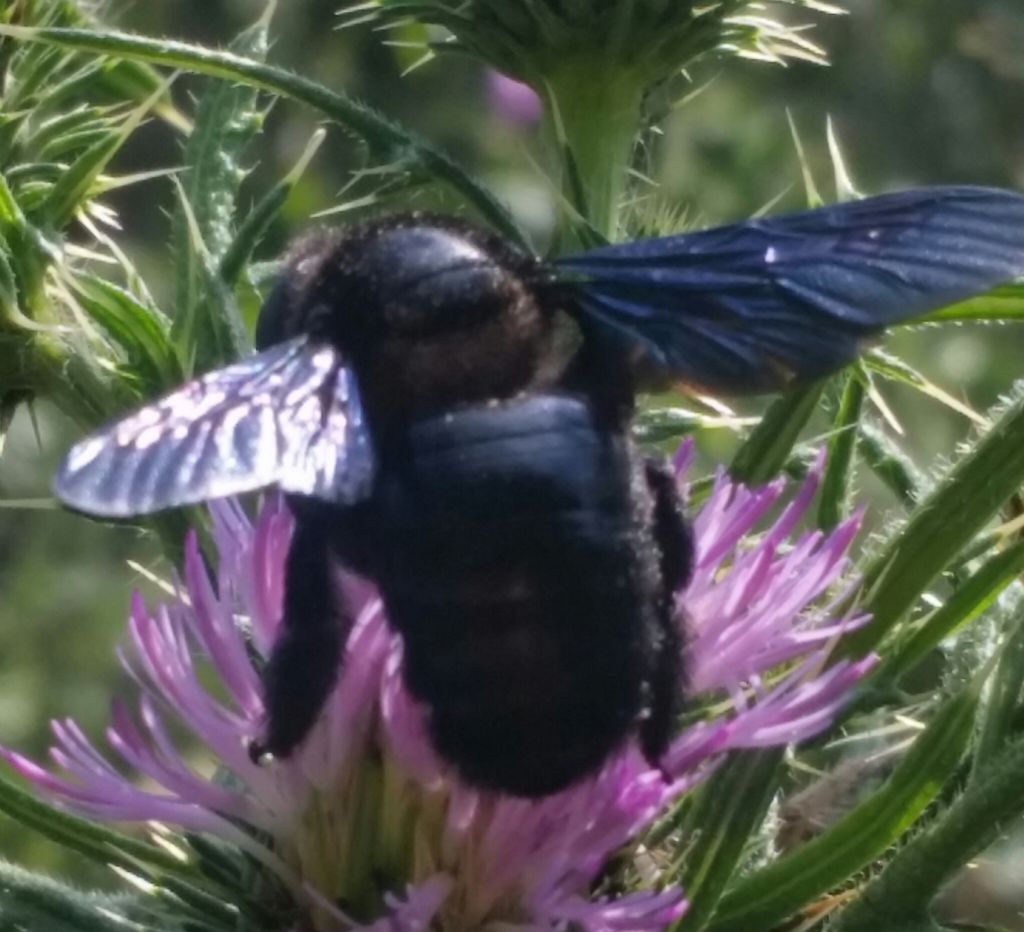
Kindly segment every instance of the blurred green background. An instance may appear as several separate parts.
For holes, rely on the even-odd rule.
[[[780,197],[779,208],[803,206],[806,198],[786,111],[791,114],[824,197],[835,196],[824,123],[831,116],[854,180],[865,193],[925,183],[968,182],[1024,188],[1024,3],[1009,0],[848,0],[846,16],[817,16],[813,37],[829,51],[832,67],[797,64],[784,68],[751,62],[703,63],[690,74],[696,95],[664,121],[652,148],[660,197],[672,200],[692,221],[717,222],[747,216]],[[114,654],[132,588],[148,585],[128,560],[165,572],[156,546],[133,531],[99,526],[46,505],[48,478],[58,454],[74,438],[70,427],[40,404],[34,421],[20,413],[0,463],[0,517],[0,741],[36,757],[45,753],[49,718],[72,713],[92,735],[100,735],[118,674]],[[450,58],[430,63],[403,77],[409,51],[388,47],[370,30],[333,31],[338,0],[281,0],[274,18],[272,59],[362,98],[442,145],[485,179],[541,237],[550,217],[550,188],[532,126],[511,122],[493,107],[484,73],[472,61]],[[889,343],[953,395],[982,410],[1021,372],[1024,337],[1018,328],[965,327],[905,331]],[[140,31],[223,45],[264,11],[255,0],[151,0],[117,4],[106,21]],[[120,240],[165,308],[171,307],[171,285],[162,274],[169,238],[170,184],[166,179],[123,190],[108,200],[120,212],[124,233]],[[333,129],[275,227],[262,258],[272,258],[315,212],[331,207],[359,161],[358,149]],[[253,199],[289,170],[318,124],[307,110],[279,103],[268,115],[265,134],[251,153],[248,195]],[[892,389],[885,396],[906,428],[904,447],[926,469],[939,456],[953,457],[968,420],[918,396]],[[175,166],[181,142],[167,126],[152,121],[126,148],[118,167],[123,171]],[[3,825],[0,856],[46,866],[57,856],[49,847]],[[190,111],[189,94],[202,94],[202,81],[182,78],[173,88],[180,107]],[[729,441],[709,440],[704,452],[725,454]],[[876,495],[876,519],[893,503]]]

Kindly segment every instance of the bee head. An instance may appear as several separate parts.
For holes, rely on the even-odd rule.
[[[379,337],[425,339],[474,327],[505,312],[514,294],[514,284],[508,270],[480,244],[449,229],[431,225],[412,225],[383,231],[364,244],[352,290],[361,292],[360,310],[352,309],[367,332]]]
[[[391,394],[386,403],[417,411],[453,403],[505,397],[528,388],[549,353],[552,309],[535,294],[537,259],[520,254],[500,239],[454,219],[414,214],[394,216],[306,239],[295,248],[275,291],[261,312],[256,343],[262,347],[304,332],[330,343],[351,359],[366,393]]]
[[[378,341],[389,337],[423,339],[473,328],[504,313],[514,312],[524,289],[521,274],[536,263],[516,253],[498,239],[450,218],[401,215],[339,230],[307,236],[292,250],[276,287],[261,311],[256,342],[261,348],[305,331],[350,348],[365,340]]]

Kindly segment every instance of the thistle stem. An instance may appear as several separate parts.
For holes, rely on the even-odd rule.
[[[641,122],[641,106],[644,83],[638,74],[633,80],[621,69],[609,69],[589,56],[554,64],[545,72],[550,96],[546,109],[545,130],[562,160],[560,186],[563,200],[555,243],[560,250],[582,246],[580,227],[588,227],[606,240],[614,240],[618,231],[619,210],[634,146]]]

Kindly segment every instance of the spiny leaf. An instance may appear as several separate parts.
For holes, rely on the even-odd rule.
[[[237,306],[234,295],[220,275],[203,239],[191,205],[176,178],[175,186],[190,236],[190,247],[197,260],[193,267],[201,277],[203,298],[201,302],[181,309],[184,322],[179,329],[178,351],[187,374],[239,358],[251,350],[251,343]],[[188,337],[194,342],[183,342]],[[199,346],[198,339],[205,345]]]
[[[242,893],[215,883],[211,878],[202,874],[191,860],[184,860],[161,847],[137,840],[102,825],[59,810],[36,798],[8,779],[0,775],[0,812],[56,842],[101,864],[117,867],[124,873],[171,895],[205,915],[237,922],[240,913],[254,921],[244,928],[262,928],[263,924],[255,921],[271,914],[270,907],[248,902]]]
[[[821,487],[817,525],[824,529],[834,528],[844,517],[846,500],[851,479],[853,455],[859,430],[861,412],[864,396],[864,387],[857,373],[851,372],[845,379],[838,410],[833,422],[833,428],[827,447],[825,466]]]
[[[180,862],[159,848],[133,839],[101,825],[66,813],[44,803],[5,777],[0,776],[0,812],[48,837],[101,863],[121,863],[127,867],[133,867],[141,863],[165,870],[176,871],[181,869]]]
[[[720,902],[709,932],[748,932],[753,929],[770,929],[792,916],[818,896],[844,883],[848,878],[880,856],[912,825],[950,779],[970,740],[979,689],[979,683],[947,700],[882,787],[816,838],[734,884]]]
[[[147,399],[181,383],[183,375],[169,337],[167,320],[154,308],[143,304],[125,290],[97,276],[81,275],[76,279],[83,307],[97,323],[105,329],[125,355],[129,370],[140,382],[139,398]]]
[[[1024,282],[1000,286],[985,294],[932,312],[924,317],[908,323],[915,324],[924,321],[946,322],[951,321],[1018,321],[1024,319]]]
[[[917,602],[921,594],[934,579],[981,530],[1024,481],[1024,386],[1020,386],[1015,399],[974,446],[950,471],[873,561],[866,572],[864,586],[864,608],[873,615],[871,621],[844,639],[842,653],[860,657],[875,646]]]
[[[262,114],[258,107],[258,91],[249,85],[208,79],[184,154],[185,169],[180,178],[181,189],[172,232],[176,262],[176,310],[172,335],[184,358],[191,360],[200,372],[232,361],[222,353],[227,349],[219,335],[223,323],[213,318],[221,312],[223,304],[210,294],[208,269],[219,265],[234,238],[236,198],[246,171],[240,163],[244,152],[262,126]],[[266,53],[268,21],[266,15],[231,42],[230,51],[262,61]],[[206,254],[200,254],[199,243]]]
[[[1016,719],[1020,712],[1021,692],[1024,685],[1024,615],[1021,611],[1024,606],[1019,592],[1004,610],[1004,639],[995,673],[986,696],[977,739],[972,771],[972,780],[983,780],[988,767],[1016,732]],[[1015,546],[1023,546],[1019,540]]]
[[[722,894],[733,875],[750,836],[763,819],[775,791],[778,771],[784,752],[781,748],[767,750],[734,752],[716,772],[714,778],[698,790],[692,806],[682,822],[681,835],[685,844],[692,841],[685,852],[684,863],[672,873],[686,890],[689,906],[683,917],[670,927],[675,932],[697,932],[707,927]]]
[[[969,406],[930,381],[905,361],[880,350],[874,350],[862,359],[861,365],[870,372],[912,388],[920,393],[932,398],[977,424],[985,426],[986,422],[984,418]]]
[[[962,582],[943,604],[917,623],[905,638],[893,645],[886,653],[885,660],[876,675],[879,680],[892,682],[909,671],[946,638],[963,628],[991,606],[999,595],[1024,572],[1024,541],[1018,541],[988,559],[972,575]]]
[[[818,407],[819,399],[827,380],[821,380],[781,396],[772,403],[760,422],[750,433],[736,454],[729,470],[732,477],[737,481],[752,485],[764,484],[781,471],[789,458],[801,431]]]
[[[0,861],[0,928],[7,932],[23,929],[40,930],[47,932],[114,932],[118,930],[143,932],[154,927],[136,922],[132,917],[138,905],[133,897],[81,891],[62,884],[48,877],[31,873],[16,866]]]
[[[859,427],[858,442],[858,451],[865,463],[880,480],[901,502],[906,508],[912,508],[918,501],[925,482],[924,477],[911,460],[896,443],[893,439],[873,425],[870,421],[862,420]]]
[[[97,178],[135,130],[151,108],[164,93],[167,88],[161,88],[132,112],[115,131],[110,132],[88,147],[71,165],[55,184],[38,212],[41,222],[51,230],[61,230],[81,207]]]
[[[31,394],[22,390],[13,389],[5,391],[0,384],[0,457],[2,457],[9,428],[19,407],[31,399]]]
[[[414,161],[423,171],[450,186],[496,230],[521,246],[527,247],[526,238],[505,208],[444,153],[366,106],[314,82],[280,68],[227,52],[175,41],[150,39],[120,32],[49,28],[28,28],[0,25],[0,34],[28,42],[38,42],[132,60],[143,61],[190,70],[240,82],[306,103],[361,136],[379,159],[390,162],[400,155]]]
[[[241,223],[233,239],[220,259],[219,275],[229,287],[236,282],[256,246],[279,211],[325,138],[325,132],[321,129],[315,132],[293,169],[261,198]]]
[[[1021,775],[1024,771],[1024,738],[1019,737],[1004,748],[977,779],[968,783],[964,791],[928,829],[910,840],[830,928],[836,932],[884,932],[906,928],[907,924],[925,915],[936,890],[960,868],[995,840],[1003,829],[1024,811],[1024,795],[1020,790]]]

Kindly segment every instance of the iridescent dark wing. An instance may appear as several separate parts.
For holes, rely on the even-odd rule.
[[[798,213],[754,220],[705,231],[609,246],[554,261],[555,281],[566,286],[573,304],[590,319],[601,321],[641,348],[656,365],[694,386],[730,393],[772,390],[795,380],[821,376],[856,358],[863,340],[887,326],[984,291],[1024,273],[1024,196],[1009,191],[972,187],[937,187],[906,191]]]
[[[52,488],[59,499],[79,511],[111,517],[145,514],[278,484],[283,490],[341,503],[355,502],[367,494],[374,474],[374,456],[354,377],[335,350],[300,337],[191,381],[168,396],[104,428],[71,449],[60,466]]]

